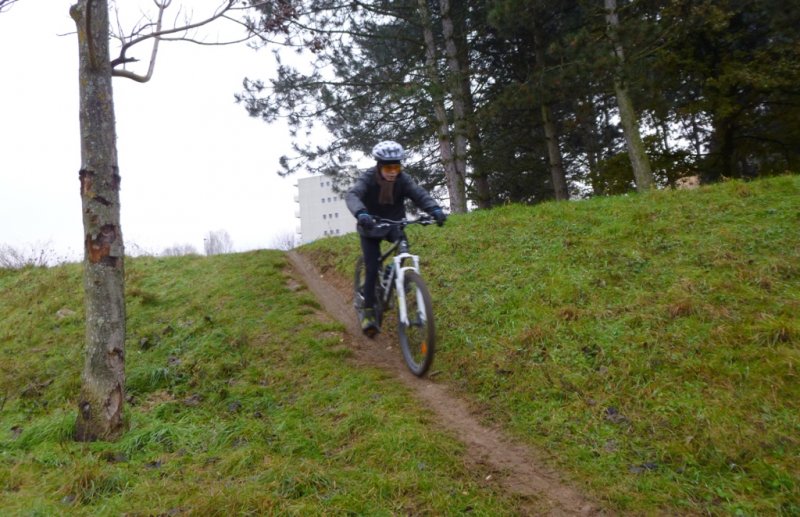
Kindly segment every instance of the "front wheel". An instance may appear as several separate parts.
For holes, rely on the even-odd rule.
[[[419,274],[414,271],[406,271],[404,275],[405,306],[408,321],[407,325],[402,322],[400,312],[400,301],[398,297],[398,332],[403,355],[409,369],[417,376],[423,376],[431,365],[434,355],[436,337],[431,297],[427,287]]]

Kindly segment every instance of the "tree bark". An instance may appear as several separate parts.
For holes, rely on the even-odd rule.
[[[491,207],[491,192],[484,157],[483,145],[475,117],[475,110],[470,79],[471,75],[466,21],[468,6],[464,4],[455,4],[461,10],[453,16],[453,10],[448,4],[455,29],[453,36],[456,52],[455,58],[461,72],[458,77],[461,95],[464,102],[466,137],[469,145],[468,160],[473,168],[470,176],[473,180],[474,200],[479,209],[486,209]]]
[[[624,54],[622,45],[619,41],[618,34],[619,21],[616,11],[616,0],[605,0],[606,18],[609,36],[612,43],[613,51],[616,62],[616,70],[614,76],[614,86],[626,143],[634,174],[637,190],[641,192],[655,188],[655,181],[641,136],[636,113],[623,76]]]
[[[556,127],[552,120],[552,116],[550,106],[543,102],[541,105],[541,111],[550,165],[551,177],[556,201],[562,201],[569,200],[569,195],[562,158],[560,151]]]
[[[552,183],[556,201],[569,200],[569,195],[563,163],[558,140],[558,133],[555,125],[552,120],[552,116],[550,107],[544,97],[543,92],[540,93],[541,104],[540,108],[543,122],[549,160]],[[545,58],[540,36],[536,33],[534,37],[536,60],[537,67],[540,74],[544,74],[545,64]]]
[[[472,176],[475,195],[475,201],[478,209],[487,209],[492,207],[492,198],[484,155],[482,140],[475,119],[474,103],[469,86],[469,78],[467,77],[462,80],[463,85],[462,89],[467,93],[465,106],[467,110],[467,136],[470,146],[470,154],[472,158]]]
[[[124,347],[126,328],[124,289],[124,247],[120,222],[119,177],[118,170],[112,84],[112,73],[109,56],[109,25],[107,0],[79,0],[69,11],[77,26],[79,49],[79,68],[81,167],[79,174],[85,239],[84,258],[84,282],[86,339],[85,360],[78,406],[75,439],[79,441],[115,440],[124,430],[123,406],[125,397]]]
[[[454,126],[454,159],[456,171],[466,187],[467,133],[467,119],[464,95],[462,89],[462,78],[466,73],[458,57],[454,36],[454,29],[449,0],[440,0],[440,6],[442,21],[442,32],[445,43],[445,52],[449,70],[447,84],[450,93],[453,106]],[[466,212],[466,193],[464,194],[465,201],[463,211]]]
[[[713,132],[709,141],[708,153],[710,160],[710,165],[703,174],[703,180],[707,182],[714,182],[724,178],[741,177],[742,175],[735,168],[734,164],[735,144],[735,121],[733,117],[715,117],[712,122]]]
[[[459,173],[453,153],[448,120],[444,105],[443,90],[436,67],[436,52],[431,20],[426,0],[418,0],[418,4],[423,28],[426,52],[426,68],[431,84],[431,94],[433,98],[434,113],[437,124],[436,129],[441,157],[447,182],[450,205],[450,211],[458,213],[466,213],[466,189],[464,176]]]
[[[600,150],[602,147],[598,134],[597,123],[597,116],[592,97],[588,96],[585,102],[579,104],[576,113],[577,122],[582,134],[588,169],[588,177],[592,186],[593,192],[597,195],[604,195],[605,189],[599,177],[598,165]]]
[[[702,140],[701,135],[701,131],[697,119],[697,113],[693,111],[690,116],[692,132],[691,133],[691,138],[693,145],[694,155],[694,159],[696,163],[702,159],[703,153]]]

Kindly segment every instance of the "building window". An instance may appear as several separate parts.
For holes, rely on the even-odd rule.
[[[322,200],[322,203],[325,203],[325,198],[322,198],[321,202]]]
[[[325,214],[323,214],[323,219],[326,219],[327,217],[327,215]]]
[[[335,218],[338,218],[339,216],[338,212],[335,213]]]

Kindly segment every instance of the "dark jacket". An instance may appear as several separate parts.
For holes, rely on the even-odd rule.
[[[362,174],[351,189],[346,193],[345,198],[348,208],[355,217],[362,210],[373,216],[394,220],[400,220],[406,217],[404,200],[409,197],[417,207],[429,214],[433,213],[439,206],[423,188],[418,185],[411,177],[404,173],[399,174],[396,179],[393,191],[393,204],[379,204],[380,187],[376,178],[377,168],[373,166]],[[357,228],[360,235],[375,238],[385,238],[389,230],[376,228],[366,233],[359,224]]]

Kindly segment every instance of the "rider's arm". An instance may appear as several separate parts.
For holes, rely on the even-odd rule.
[[[348,208],[356,218],[361,211],[366,212],[367,210],[363,201],[368,187],[367,180],[368,176],[365,174],[360,177],[349,191],[345,195],[346,204]]]
[[[405,195],[411,199],[416,206],[430,215],[432,215],[435,210],[440,209],[439,205],[433,199],[426,190],[417,184],[411,177],[406,174],[402,174],[399,178],[402,177],[404,182],[404,189]]]

